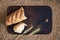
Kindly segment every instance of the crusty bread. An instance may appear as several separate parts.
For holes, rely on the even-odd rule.
[[[21,7],[21,8],[12,13],[11,15],[7,16],[6,21],[6,26],[7,26],[20,22],[28,18],[25,16],[23,7]]]

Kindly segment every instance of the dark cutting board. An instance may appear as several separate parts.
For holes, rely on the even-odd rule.
[[[28,28],[27,26],[25,29],[21,34],[30,27],[31,24],[35,27],[29,32],[27,34],[31,33],[32,31],[33,30],[39,26],[37,25],[42,25],[38,28],[41,28],[41,30],[35,34],[47,34],[51,33],[52,29],[52,9],[48,6],[10,6],[12,7],[8,7],[7,12],[8,13],[7,16],[11,14],[13,12],[17,10],[21,7],[25,8],[24,9],[25,15],[29,18],[26,20],[22,22],[24,22],[28,24]],[[14,25],[11,25],[8,29],[7,27],[8,32],[12,34],[18,34],[14,32],[13,31],[12,29]],[[47,21],[49,22],[46,22]],[[17,22],[17,24],[18,24],[18,23]],[[16,24],[15,23],[15,25],[16,25]]]

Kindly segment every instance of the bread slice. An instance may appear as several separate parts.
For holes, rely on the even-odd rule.
[[[16,25],[15,25],[13,29],[14,31],[14,32],[18,33],[22,33],[25,27],[26,26],[28,25],[24,23],[20,23]]]
[[[11,15],[7,16],[6,21],[6,26],[8,26],[14,24],[15,24],[22,21],[27,19],[27,17],[25,15],[23,7],[21,7],[21,8],[12,13]]]

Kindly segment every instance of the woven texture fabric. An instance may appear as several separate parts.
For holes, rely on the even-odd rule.
[[[58,0],[0,0],[0,40],[60,40],[60,1]],[[52,32],[49,34],[44,34],[36,35],[32,35],[28,37],[26,36],[28,35],[16,35],[10,34],[8,33],[5,25],[4,26],[5,22],[4,24],[5,20],[5,19],[7,15],[7,8],[10,6],[22,6],[20,5],[27,6],[50,6],[52,9]],[[27,37],[27,38],[26,39],[26,37]]]

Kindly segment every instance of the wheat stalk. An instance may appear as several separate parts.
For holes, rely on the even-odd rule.
[[[38,29],[33,30],[26,38],[36,33],[40,30],[40,28],[36,28]]]
[[[25,31],[24,32],[23,34],[25,34],[30,31],[33,27],[34,26],[31,27]]]

